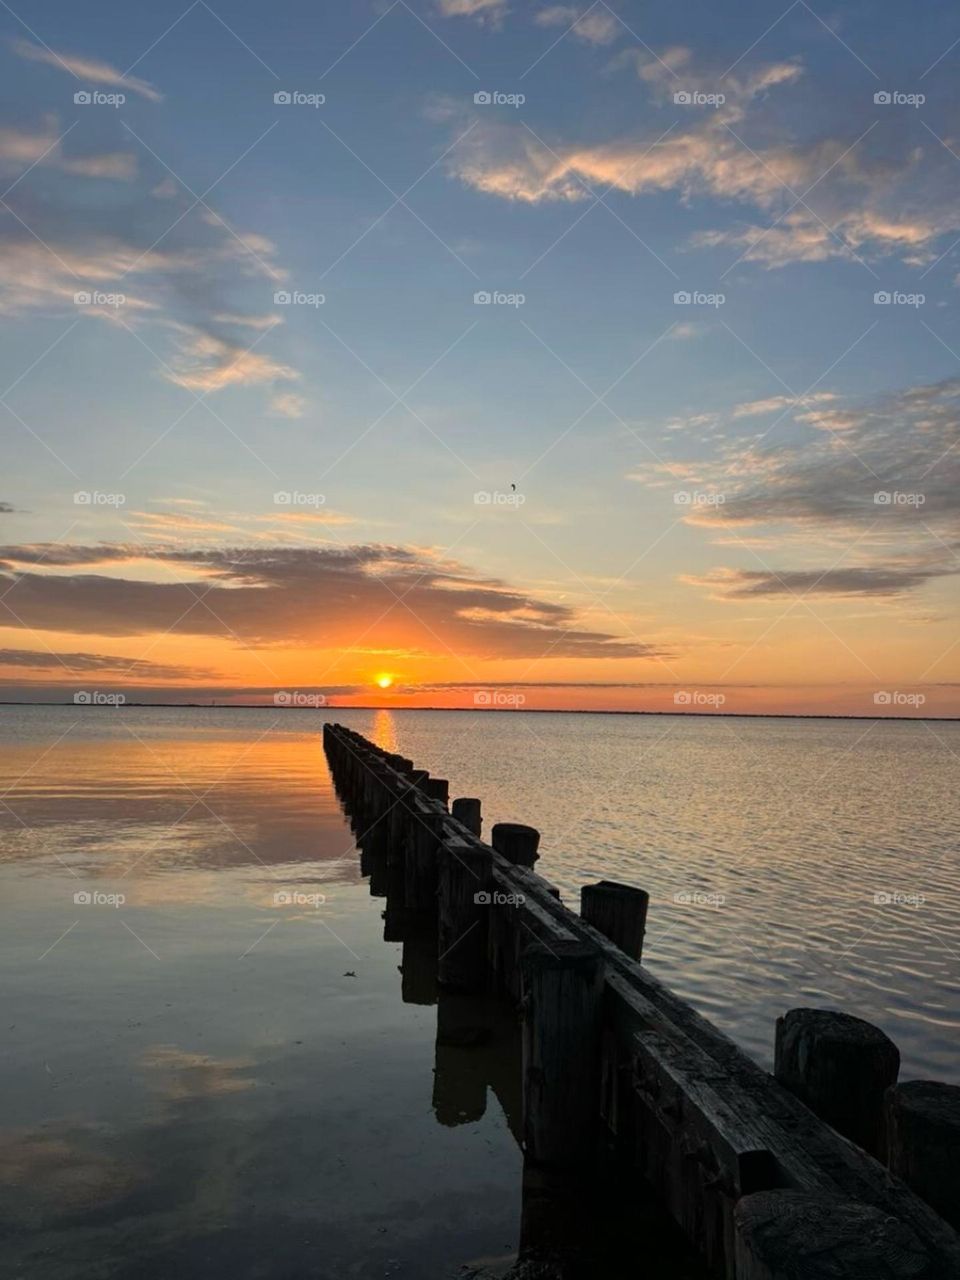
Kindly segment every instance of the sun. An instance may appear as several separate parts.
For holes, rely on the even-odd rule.
[[[382,689],[386,689],[392,686],[393,682],[393,677],[388,674],[381,674],[376,679],[376,684]]]

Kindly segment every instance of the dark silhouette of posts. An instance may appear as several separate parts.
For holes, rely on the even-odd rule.
[[[466,992],[484,992],[489,984],[487,946],[493,882],[492,853],[487,846],[470,844],[449,833],[438,849],[439,895],[438,944],[438,974],[441,987]]]
[[[640,888],[604,880],[595,884],[583,886],[581,890],[581,917],[633,959],[641,960],[650,895]]]
[[[797,1008],[776,1021],[775,1078],[835,1129],[875,1156],[884,1155],[884,1097],[886,1090],[896,1083],[901,1059],[897,1047],[878,1027],[850,1015],[821,1009]]]
[[[886,1097],[886,1127],[888,1164],[892,1172],[900,1177],[944,1218],[960,1231],[960,1087],[932,1081],[909,1081],[890,1089]]]
[[[491,843],[494,849],[514,865],[532,868],[537,860],[540,835],[535,828],[523,824],[511,823],[498,823],[493,826],[491,833]]]
[[[897,1218],[873,1206],[828,1195],[787,1190],[767,1190],[741,1197],[734,1210],[736,1280],[839,1280],[925,1280],[941,1274],[931,1268],[931,1259],[914,1232]]]
[[[471,832],[475,836],[480,838],[482,826],[481,811],[481,803],[480,799],[461,797],[453,800],[451,808],[452,816]]]
[[[523,1045],[524,1126],[525,1149],[531,1160],[548,1165],[578,1164],[590,1155],[596,1135],[599,1098],[600,1012],[604,965],[599,951],[586,942],[555,940],[531,943],[524,952],[522,963],[524,996]]]

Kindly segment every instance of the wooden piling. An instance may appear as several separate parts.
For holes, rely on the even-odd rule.
[[[532,943],[523,955],[524,1006],[523,1033],[524,1130],[525,1151],[531,1160],[548,1165],[577,1165],[589,1157],[595,1143],[599,1098],[600,1009],[603,969],[599,952],[585,942]]]
[[[892,1172],[900,1177],[946,1220],[960,1231],[960,1087],[938,1082],[917,1080],[903,1083],[887,1091],[885,1108],[888,1165]]]
[[[488,986],[487,941],[493,882],[491,849],[478,843],[468,843],[455,835],[447,834],[438,846],[439,909],[439,941],[438,972],[440,984],[449,989],[468,992],[484,992]]]
[[[583,886],[581,890],[581,917],[619,947],[628,955],[637,960],[641,959],[650,894],[641,889],[611,881],[604,880],[595,884]]]
[[[445,779],[429,777],[421,783],[421,788],[429,798],[440,801],[445,807],[449,799],[449,782]]]
[[[916,1235],[905,1224],[873,1207],[831,1195],[806,1194],[790,1190],[768,1190],[741,1198],[735,1207],[735,1280],[933,1280],[941,1277]]]
[[[848,1014],[820,1009],[796,1008],[776,1021],[775,1078],[835,1129],[875,1156],[882,1156],[884,1145],[884,1096],[887,1089],[896,1083],[900,1062],[899,1050],[878,1027]]]
[[[538,850],[540,835],[536,828],[516,823],[498,823],[493,826],[491,833],[491,842],[494,849],[514,865],[532,868],[538,858]]]
[[[453,800],[451,808],[452,816],[473,834],[479,838],[482,830],[481,803],[480,799],[460,797]]]
[[[438,883],[438,851],[441,832],[441,813],[436,805],[417,792],[410,799],[410,820],[405,858],[405,898],[408,907],[417,917],[436,924]]]

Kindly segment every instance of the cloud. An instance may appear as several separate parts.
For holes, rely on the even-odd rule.
[[[956,229],[960,221],[945,208],[935,217],[910,216],[897,218],[883,215],[879,211],[855,206],[845,210],[841,208],[831,214],[832,224],[808,210],[802,209],[789,213],[768,229],[752,223],[724,230],[712,230],[696,233],[691,241],[695,247],[729,247],[741,250],[743,261],[757,262],[769,268],[780,268],[795,262],[821,262],[836,259],[855,260],[863,255],[892,252],[910,253],[913,264],[921,264],[930,256],[928,248],[938,236]]]
[[[912,266],[933,260],[937,238],[960,231],[960,207],[955,200],[954,158],[945,148],[904,142],[880,130],[865,136],[860,129],[831,136],[805,129],[805,115],[795,112],[788,118],[765,103],[773,94],[801,93],[805,71],[797,61],[772,62],[732,74],[697,65],[689,48],[673,47],[658,55],[627,49],[613,60],[614,67],[634,69],[656,105],[668,107],[674,118],[668,132],[662,114],[654,125],[614,139],[537,138],[521,124],[480,116],[447,158],[448,173],[472,189],[503,199],[531,204],[584,201],[606,188],[636,197],[671,191],[687,204],[705,198],[748,206],[765,217],[695,232],[689,241],[693,248],[734,250],[741,259],[774,269],[791,263],[896,256]],[[722,95],[716,107],[677,104],[674,94]],[[551,22],[574,11],[566,5],[546,10]],[[821,94],[821,86],[811,85],[808,94]]]
[[[693,322],[676,323],[667,334],[668,340],[688,340],[698,336],[703,332],[702,327]]]
[[[84,56],[56,52],[52,49],[35,45],[25,40],[14,40],[11,47],[23,59],[44,64],[66,72],[87,83],[106,85],[137,94],[153,102],[163,101],[163,95],[150,83],[136,77],[126,76],[108,63]]]
[[[720,500],[688,505],[685,522],[711,530],[723,546],[755,544],[756,538],[741,539],[740,530],[765,529],[767,546],[801,545],[808,560],[818,544],[830,550],[830,562],[837,562],[837,546],[859,547],[862,566],[822,570],[766,568],[757,574],[724,568],[706,578],[686,579],[720,593],[718,598],[739,600],[808,590],[817,595],[895,597],[957,572],[960,547],[960,377],[898,390],[857,405],[832,408],[829,393],[819,395],[824,405],[796,415],[797,424],[808,427],[808,438],[787,446],[772,439],[730,445],[718,460],[699,464],[686,486],[719,495]],[[787,396],[737,405],[733,418],[800,405]]]
[[[136,156],[130,151],[91,152],[84,154],[65,154],[57,117],[49,113],[35,123],[17,125],[9,124],[0,126],[0,171],[12,174],[20,172],[31,166],[41,166],[73,176],[108,179],[127,182],[132,181],[137,172]]]
[[[861,566],[848,568],[797,570],[747,570],[719,569],[702,577],[683,577],[684,581],[711,589],[715,599],[738,601],[795,596],[824,597],[872,597],[884,599],[900,596],[936,577],[959,570]]]
[[[129,522],[130,526],[144,529],[148,532],[164,534],[173,531],[183,531],[191,533],[208,532],[240,532],[239,528],[233,524],[225,523],[208,516],[194,515],[182,512],[147,512],[135,511],[130,513]]]
[[[0,584],[6,593],[0,601],[0,625],[101,636],[145,635],[158,632],[219,637],[249,647],[282,645],[333,648],[353,645],[360,634],[368,647],[479,658],[512,657],[652,658],[663,656],[657,646],[580,628],[572,608],[540,599],[421,549],[377,544],[343,547],[190,548],[108,544],[97,547],[42,544],[0,547]],[[165,565],[173,581],[156,581],[94,573],[97,565]],[[190,570],[191,582],[176,580],[177,569]],[[77,571],[69,574],[48,571],[69,566]]]
[[[299,512],[286,511],[257,518],[264,522],[283,525],[290,524],[303,526],[318,525],[339,526],[356,523],[356,518],[343,514],[328,510],[321,511]]]
[[[594,6],[582,13],[575,7],[563,5],[556,5],[540,10],[533,19],[537,25],[545,27],[561,27],[568,28],[571,34],[588,44],[604,46],[613,43],[624,29],[616,15],[607,9]]]
[[[925,544],[938,537],[947,543],[960,538],[960,377],[909,387],[851,407],[812,409],[796,417],[816,433],[803,443],[786,449],[781,442],[733,447],[720,464],[703,472],[726,495],[723,503],[693,514],[694,522],[715,527],[765,524],[802,526],[840,535],[875,530],[875,537],[900,544],[906,539]]]
[[[4,501],[0,501],[0,514],[9,514],[14,513],[17,509],[9,503]]]
[[[499,26],[507,10],[506,0],[438,0],[438,11],[445,17],[470,17],[482,24]]]
[[[185,343],[177,359],[176,366],[167,373],[169,380],[191,390],[207,393],[233,385],[253,385],[300,378],[300,374],[292,368],[237,343],[200,330],[195,330]]]
[[[264,309],[285,273],[277,263],[275,246],[263,235],[234,228],[215,210],[199,204],[184,188],[165,189],[152,156],[124,146],[66,155],[59,118],[49,113],[34,123],[0,124],[0,171],[14,179],[0,212],[0,316],[30,311],[135,326],[148,323],[158,329],[144,344],[159,355],[166,377],[192,391],[210,393],[232,386],[268,385],[295,380],[299,373],[259,345],[267,332],[281,320]],[[92,291],[123,295],[121,306],[75,306],[75,294]]]
[[[303,396],[288,392],[275,394],[270,400],[268,408],[271,415],[291,419],[298,419],[304,416],[307,408],[307,402]]]
[[[449,169],[466,185],[485,193],[520,202],[577,201],[591,198],[594,187],[610,188],[634,196],[674,190],[686,199],[707,196],[749,204],[772,210],[793,189],[802,190],[833,164],[842,168],[845,143],[828,139],[801,147],[772,142],[749,151],[723,125],[740,114],[732,109],[722,112],[717,111],[685,131],[675,130],[663,138],[656,134],[601,143],[544,143],[520,125],[481,120],[451,154]]]
[[[0,648],[0,667],[13,667],[44,671],[52,669],[60,673],[86,674],[94,673],[118,677],[170,680],[195,680],[212,678],[209,669],[180,665],[170,665],[116,655],[107,655],[83,652],[53,652]]]
[[[741,403],[735,406],[730,415],[734,420],[758,416],[762,416],[781,412],[786,409],[836,401],[837,397],[836,393],[820,392],[805,397],[777,396],[755,401]]]

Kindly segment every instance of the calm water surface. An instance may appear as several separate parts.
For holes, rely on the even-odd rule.
[[[5,1276],[34,1280],[167,1280],[171,1276],[265,1280],[464,1277],[515,1254],[524,1203],[541,1218],[558,1197],[524,1175],[516,1135],[519,1109],[516,1024],[492,1008],[483,1011],[483,1043],[476,1044],[477,1007],[437,993],[430,944],[384,942],[384,922],[330,783],[314,712],[2,707],[0,714],[0,970],[3,974],[3,1036],[0,1042],[0,1265]],[[661,1218],[599,1191],[594,1248],[613,1251],[592,1269],[613,1279],[634,1275],[641,1256],[648,1280],[693,1280],[698,1272]],[[475,758],[458,777],[457,760],[471,758],[461,722],[353,716],[382,740],[413,734],[418,756],[450,771],[459,790],[480,784]],[[528,815],[535,770],[542,784],[537,813],[574,811],[575,799],[524,744],[526,787],[513,794],[506,755],[500,751],[488,792],[492,804]],[[549,835],[551,848],[569,848],[559,822]],[[552,1212],[559,1230],[568,1226],[562,1195]]]
[[[337,711],[328,714],[398,750],[451,783],[451,794],[481,797],[486,821],[526,821],[542,830],[540,869],[576,908],[579,885],[605,877],[636,884],[652,893],[644,962],[764,1063],[771,1066],[775,1017],[794,1005],[836,1006],[881,1025],[901,1048],[903,1077],[960,1081],[960,723],[494,713],[363,713]]]

